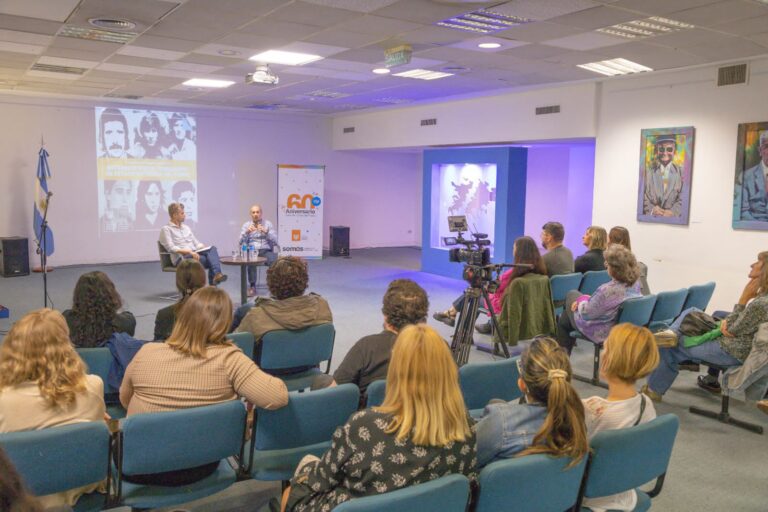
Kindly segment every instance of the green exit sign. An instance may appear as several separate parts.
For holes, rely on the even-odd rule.
[[[412,47],[409,45],[403,45],[389,49],[385,51],[385,66],[389,68],[407,64],[411,61],[412,51]]]

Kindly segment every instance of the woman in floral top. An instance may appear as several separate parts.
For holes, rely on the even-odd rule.
[[[394,346],[387,376],[386,396],[382,406],[357,412],[334,433],[331,447],[321,459],[303,460],[283,497],[283,511],[328,511],[349,499],[379,494],[430,481],[456,472],[473,477],[476,465],[476,443],[459,386],[457,369],[446,343],[436,331],[424,324],[407,327],[401,331]]]

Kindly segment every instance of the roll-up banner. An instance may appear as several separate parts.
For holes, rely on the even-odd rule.
[[[294,165],[278,164],[278,239],[281,255],[287,256],[293,255],[305,258],[322,258],[324,175],[325,165]]]

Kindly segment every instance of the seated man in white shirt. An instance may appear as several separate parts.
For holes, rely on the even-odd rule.
[[[277,255],[274,251],[274,248],[277,244],[277,237],[272,223],[268,220],[263,219],[262,210],[261,206],[257,204],[251,207],[249,212],[252,220],[244,223],[241,229],[239,241],[239,246],[247,246],[256,251],[258,256],[267,257],[266,265],[271,266],[277,259]],[[249,286],[248,295],[251,296],[255,295],[255,287],[257,272],[257,268],[252,266],[247,267]]]
[[[227,280],[227,276],[221,272],[221,266],[219,257],[216,247],[212,246],[208,249],[202,250],[205,246],[195,238],[190,228],[183,224],[186,215],[182,204],[173,202],[169,205],[168,210],[170,218],[170,223],[162,227],[159,241],[171,255],[172,260],[175,266],[183,259],[192,258],[200,262],[208,271],[209,284],[216,285]]]

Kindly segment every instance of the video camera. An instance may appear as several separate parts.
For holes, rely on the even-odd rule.
[[[449,249],[449,261],[454,262],[462,262],[474,266],[485,266],[490,264],[490,252],[489,247],[491,244],[487,234],[481,233],[470,233],[473,239],[469,240],[463,238],[463,232],[468,230],[467,222],[465,216],[448,216],[449,232],[459,233],[456,237],[443,237],[443,242],[445,246],[464,245],[464,248],[456,247]]]

